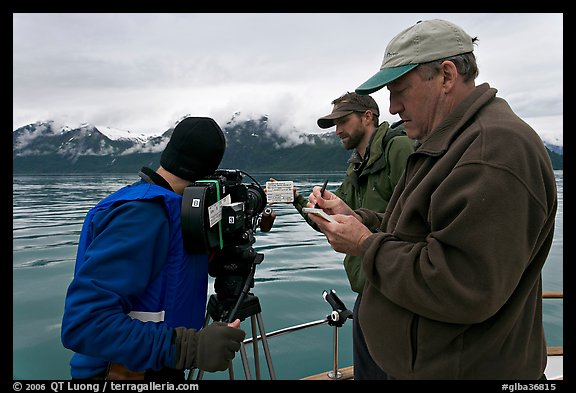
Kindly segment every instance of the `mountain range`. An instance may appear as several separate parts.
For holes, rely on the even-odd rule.
[[[155,169],[159,166],[160,154],[172,134],[174,126],[160,134],[151,136],[104,126],[83,124],[75,128],[58,125],[53,121],[41,121],[18,128],[13,131],[13,174],[34,173],[136,173],[143,165]],[[345,171],[350,152],[344,149],[339,139],[333,131],[320,134],[307,134],[294,130],[293,134],[288,138],[269,125],[268,116],[264,115],[258,118],[245,120],[238,120],[240,113],[235,113],[232,117],[222,128],[225,134],[227,146],[220,168],[237,169],[250,173],[292,173]],[[555,169],[563,169],[563,146],[558,146],[543,140]]]

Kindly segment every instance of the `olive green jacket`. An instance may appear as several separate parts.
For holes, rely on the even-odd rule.
[[[346,175],[341,184],[335,192],[352,209],[363,207],[379,212],[384,212],[395,187],[404,170],[407,158],[414,150],[414,142],[404,135],[399,135],[392,138],[383,146],[387,133],[392,133],[387,122],[383,122],[374,134],[367,150],[369,154],[366,163],[362,166],[358,159],[358,154],[355,150],[349,160],[349,164]],[[351,288],[354,292],[361,293],[364,286],[365,277],[361,267],[361,256],[354,256],[346,255],[343,262]],[[299,194],[293,203],[300,213],[314,229],[319,230],[315,223],[302,212],[302,208],[306,206],[308,200]],[[393,131],[404,128],[400,126]]]

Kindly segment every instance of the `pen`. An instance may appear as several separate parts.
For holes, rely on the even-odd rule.
[[[324,193],[325,192],[328,181],[328,179],[327,178],[324,182],[320,192],[321,197],[323,197]],[[319,208],[318,204],[316,202],[315,207],[315,208]]]

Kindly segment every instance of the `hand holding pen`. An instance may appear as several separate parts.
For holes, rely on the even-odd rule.
[[[320,192],[320,196],[323,197],[327,186],[328,180],[327,178],[324,182]],[[319,205],[317,203],[313,206],[316,208],[319,208]]]
[[[352,209],[341,199],[335,194],[326,190],[328,180],[326,180],[318,192],[319,187],[315,186],[312,193],[309,195],[308,202],[316,208],[322,209],[327,213],[331,215],[339,214],[348,215],[353,215],[360,219]],[[323,199],[323,207],[320,207],[317,202],[319,197]]]

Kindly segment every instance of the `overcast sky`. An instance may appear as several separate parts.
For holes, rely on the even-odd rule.
[[[308,132],[320,132],[315,120],[331,111],[331,101],[347,91],[352,91],[379,70],[386,45],[396,34],[420,20],[439,18],[454,22],[479,39],[475,51],[480,71],[477,83],[487,82],[499,91],[498,95],[507,100],[516,112],[542,135],[553,135],[561,139],[563,131],[563,15],[559,13],[483,13],[450,14],[410,13],[387,14],[377,13],[256,13],[234,14],[106,13],[54,14],[15,13],[13,17],[13,129],[42,120],[55,120],[74,127],[85,122],[148,134],[160,134],[185,115],[213,117],[221,126],[238,110],[245,116],[269,115],[271,124],[287,132],[297,129]],[[395,121],[399,118],[388,113],[388,93],[385,87],[372,95],[381,107],[381,120]]]

